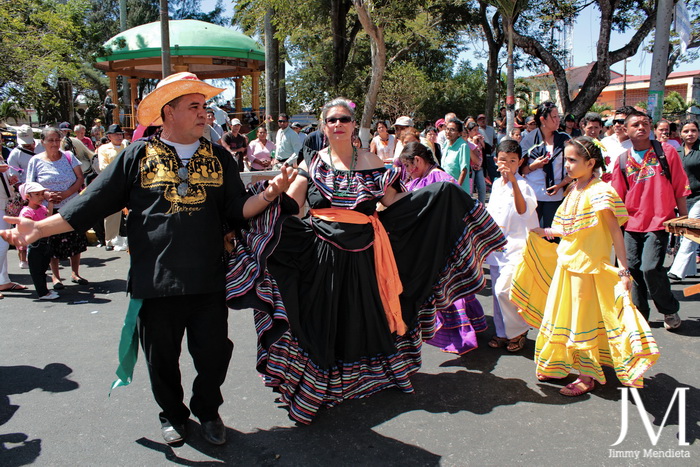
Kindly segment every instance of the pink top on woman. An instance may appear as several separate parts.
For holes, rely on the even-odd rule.
[[[247,156],[253,170],[264,170],[267,168],[259,162],[264,160],[271,161],[272,157],[272,153],[276,148],[275,144],[268,140],[264,146],[263,146],[257,138],[248,145]]]

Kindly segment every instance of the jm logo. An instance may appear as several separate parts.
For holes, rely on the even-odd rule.
[[[621,409],[621,428],[620,435],[616,442],[610,446],[618,445],[626,438],[628,427],[628,409],[629,393],[631,393],[643,424],[649,438],[653,446],[656,446],[675,400],[678,396],[678,412],[679,446],[687,446],[690,444],[686,440],[686,392],[690,389],[686,387],[684,388],[676,388],[669,404],[657,433],[654,433],[654,431],[641,398],[636,388],[619,388],[622,392]]]

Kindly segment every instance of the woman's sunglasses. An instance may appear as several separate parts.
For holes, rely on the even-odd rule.
[[[347,123],[353,122],[353,118],[349,116],[343,116],[341,117],[330,117],[325,119],[326,124],[334,124],[338,122],[346,124]]]

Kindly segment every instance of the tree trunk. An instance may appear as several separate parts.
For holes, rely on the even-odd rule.
[[[487,14],[487,8],[488,4],[482,0],[480,0],[480,4],[479,21],[485,37],[488,47],[487,78],[487,83],[493,83],[493,85],[487,86],[487,93],[484,112],[488,123],[493,121],[493,111],[496,104],[496,98],[498,87],[494,84],[499,82],[498,69],[499,71],[498,60],[499,54],[503,44],[503,36],[498,24],[499,13],[494,14],[490,23]]]
[[[67,78],[59,78],[57,82],[59,101],[59,111],[62,120],[70,123],[73,125],[74,110],[73,97],[73,91],[72,84]]]
[[[274,141],[275,133],[278,127],[276,122],[279,111],[279,45],[278,41],[275,37],[275,27],[272,21],[274,14],[274,9],[269,8],[266,13],[264,18],[265,26],[265,116],[263,117],[269,134],[272,141]],[[267,115],[273,116],[272,121],[267,121]]]
[[[659,12],[656,19],[655,38],[653,48],[652,66],[650,76],[650,82],[648,96],[647,110],[652,118],[653,122],[657,122],[662,118],[665,84],[667,73],[669,53],[669,38],[674,6],[673,0],[658,0]]]
[[[335,92],[342,82],[343,74],[352,45],[357,34],[362,27],[359,21],[355,21],[350,31],[347,31],[347,17],[352,5],[352,0],[330,0],[331,31],[333,43],[333,59],[332,68],[330,71],[330,85]]]
[[[279,113],[287,113],[287,103],[286,80],[286,54],[285,49],[283,45],[280,46],[281,51],[280,56],[278,72],[279,88]]]
[[[353,0],[353,3],[358,13],[358,16],[363,28],[370,38],[371,44],[371,55],[372,73],[369,88],[365,100],[362,118],[360,124],[360,138],[362,142],[362,147],[369,147],[370,128],[375,110],[379,92],[385,71],[386,63],[386,46],[382,27],[375,25],[371,18],[369,13],[362,0]]]
[[[161,35],[161,44],[162,52],[161,50],[162,68],[162,79],[170,75],[172,69],[171,64],[169,33],[169,25],[168,2],[167,0],[160,0],[160,13]]]
[[[506,135],[509,135],[514,126],[515,95],[515,82],[513,56],[513,23],[512,18],[504,16],[503,20],[505,25],[508,38],[507,57],[507,95],[506,100],[507,120]]]

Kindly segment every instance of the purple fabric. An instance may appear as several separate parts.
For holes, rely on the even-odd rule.
[[[488,329],[483,309],[474,295],[470,295],[462,299],[456,300],[448,309],[436,311],[436,324],[438,328],[433,338],[425,342],[439,348],[444,352],[455,353],[462,355],[478,347],[476,333]],[[437,182],[449,182],[457,184],[456,180],[452,176],[440,169],[434,169],[424,177],[410,181],[407,185],[408,191],[414,191]]]
[[[462,355],[478,347],[476,333],[487,329],[487,325],[482,307],[473,294],[465,298],[455,301],[448,310],[437,311],[436,322],[438,329],[432,339],[426,341],[426,343],[439,348],[443,351]]]
[[[422,178],[413,180],[407,183],[407,191],[414,191],[416,190],[437,182],[449,182],[457,184],[457,181],[450,175],[442,170],[438,169],[433,169],[429,174]]]

